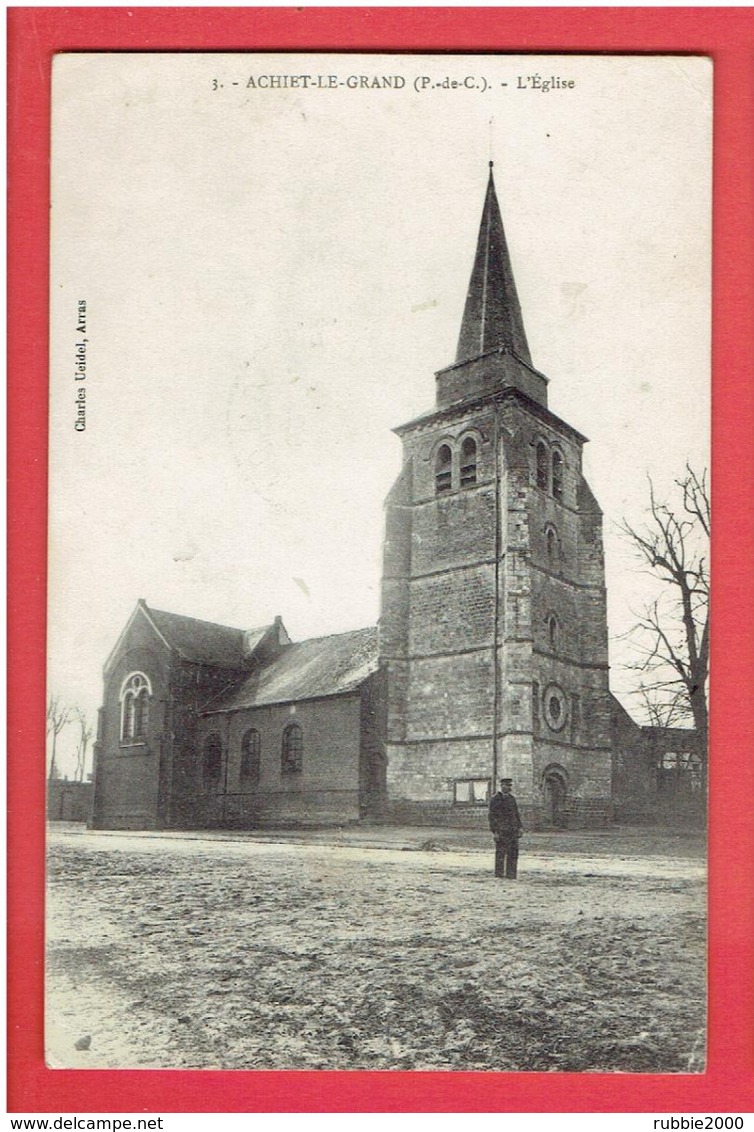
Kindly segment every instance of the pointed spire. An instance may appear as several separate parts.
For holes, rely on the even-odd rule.
[[[475,260],[468,289],[455,364],[469,360],[501,347],[505,347],[530,366],[531,360],[493,178],[493,162],[489,161],[490,171]]]

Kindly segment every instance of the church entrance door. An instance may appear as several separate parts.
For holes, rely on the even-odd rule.
[[[566,804],[567,794],[567,788],[565,777],[557,771],[549,771],[545,773],[544,782],[545,816],[548,824],[555,828],[565,828],[567,824]]]

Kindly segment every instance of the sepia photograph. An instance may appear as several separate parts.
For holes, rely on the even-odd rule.
[[[45,1062],[53,1069],[359,1070],[699,1074],[707,1067],[707,860],[709,631],[712,61],[698,55],[69,53],[54,57],[52,94]]]

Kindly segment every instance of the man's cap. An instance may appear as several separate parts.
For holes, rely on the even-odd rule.
[[[509,777],[504,777],[499,780],[501,785],[512,785],[513,779]]]

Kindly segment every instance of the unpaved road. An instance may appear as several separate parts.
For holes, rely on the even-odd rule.
[[[519,882],[495,881],[485,840],[456,836],[449,848],[416,829],[411,835],[412,852],[398,846],[326,845],[319,838],[276,841],[220,837],[87,833],[79,829],[51,829],[49,854],[47,1039],[48,1063],[59,1066],[266,1069],[371,1069],[686,1072],[704,1068],[705,985],[704,872],[700,842],[646,833],[634,837],[533,835],[525,843]]]

